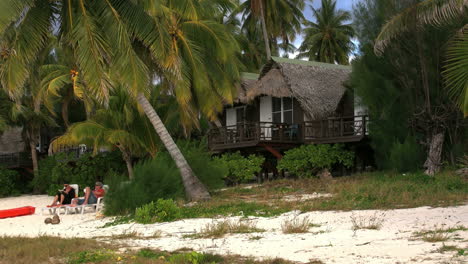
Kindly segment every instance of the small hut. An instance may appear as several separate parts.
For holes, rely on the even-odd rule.
[[[356,119],[354,115],[354,98],[352,93],[345,87],[351,71],[351,67],[347,66],[274,57],[262,67],[260,74],[244,73],[233,105],[227,106],[220,118],[222,126],[211,131],[209,135],[210,147],[215,150],[251,147],[260,147],[268,148],[272,146],[289,148],[304,143],[329,143],[359,141],[365,134],[365,118]]]

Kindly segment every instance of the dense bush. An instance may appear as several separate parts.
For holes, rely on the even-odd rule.
[[[11,170],[0,168],[0,197],[4,197],[14,195],[19,193],[15,185],[19,176],[18,172]]]
[[[280,169],[286,170],[299,177],[311,177],[315,175],[322,169],[329,169],[336,164],[341,164],[347,167],[351,167],[354,159],[354,153],[348,150],[344,150],[343,145],[339,144],[332,145],[326,144],[321,144],[319,145],[303,145],[297,148],[292,149],[286,152],[283,158],[279,162],[277,167]]]
[[[407,137],[403,143],[398,142],[400,141],[395,141],[391,147],[389,153],[389,158],[388,163],[386,167],[395,169],[400,172],[416,171],[421,168],[421,164],[423,164],[424,158],[424,152],[422,149],[421,145],[417,143],[414,137]]]
[[[119,152],[104,152],[94,156],[89,153],[82,155],[78,159],[74,153],[69,154],[61,153],[41,160],[39,164],[39,175],[32,182],[33,188],[37,191],[42,193],[46,192],[51,195],[55,194],[58,188],[65,182],[79,184],[81,192],[85,186],[93,186],[96,180],[104,181],[107,175],[114,171],[119,173],[125,171],[125,166],[123,161]]]
[[[109,215],[130,214],[134,213],[135,209],[158,199],[184,199],[185,193],[180,174],[171,157],[167,152],[161,152],[153,160],[140,161],[134,168],[134,179],[130,182],[124,177],[115,176],[110,182],[111,187],[107,195],[105,213]],[[184,154],[195,174],[207,187],[210,190],[223,186],[223,179],[228,171],[212,160],[209,153],[206,149],[204,143],[190,142],[179,142],[179,146]]]
[[[225,179],[225,180],[228,185],[239,184],[253,178],[255,174],[261,171],[261,166],[265,160],[265,158],[260,156],[252,155],[247,156],[249,157],[244,157],[238,152],[233,153],[227,153],[215,158],[215,161],[229,170]]]
[[[181,211],[179,207],[175,204],[173,200],[169,199],[159,199],[155,203],[151,202],[140,207],[135,210],[135,221],[139,223],[148,224],[158,222],[163,222],[172,221],[181,218]]]
[[[52,181],[52,172],[55,166],[57,166],[57,159],[63,159],[66,154],[60,153],[55,155],[46,157],[46,158],[39,160],[39,172],[37,176],[33,178],[31,184],[35,192],[42,193],[47,193],[48,189],[51,188],[51,184],[57,185],[57,183]],[[55,187],[55,192],[57,189]]]

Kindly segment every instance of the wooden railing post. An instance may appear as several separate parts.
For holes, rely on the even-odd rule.
[[[260,122],[257,122],[256,125],[256,132],[255,139],[259,141],[261,140],[261,131]]]
[[[362,127],[362,131],[364,137],[366,134],[366,120],[367,116],[362,116],[362,121],[361,123]]]
[[[344,126],[343,128],[344,124],[344,118],[340,118],[340,135],[338,136],[342,137],[340,136],[344,136]]]

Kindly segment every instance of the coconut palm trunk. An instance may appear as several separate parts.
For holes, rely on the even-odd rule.
[[[438,132],[434,131],[429,142],[430,142],[429,149],[426,161],[425,161],[424,165],[425,169],[426,167],[425,174],[432,176],[433,176],[438,172],[440,171],[441,163],[441,156],[442,152],[445,133],[444,131]]]
[[[38,177],[39,172],[38,161],[38,157],[36,149],[36,140],[35,140],[32,138],[30,138],[29,141],[29,143],[31,151],[31,157],[33,165],[33,170],[34,178]]]
[[[271,58],[271,52],[269,40],[267,31],[265,18],[264,9],[263,0],[261,0],[259,1],[260,11],[261,20],[263,36],[264,39],[266,52],[267,60],[268,62]]]
[[[152,106],[143,93],[138,93],[137,98],[138,104],[142,107],[146,115],[149,119],[167,150],[175,162],[180,172],[186,193],[188,197],[187,198],[192,201],[205,200],[211,198],[206,188],[196,176],[178,147],[168,132],[162,121]]]
[[[133,180],[134,179],[134,175],[132,161],[131,155],[127,152],[121,149],[123,158],[126,163],[127,168],[129,176],[129,180]]]

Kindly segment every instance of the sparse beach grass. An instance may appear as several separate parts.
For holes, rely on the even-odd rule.
[[[222,237],[227,234],[236,234],[255,233],[267,231],[263,229],[257,228],[254,222],[242,220],[234,221],[226,220],[222,220],[224,221],[219,221],[211,223],[205,225],[205,227],[201,229],[199,233],[194,234],[185,236],[188,238],[218,238]]]
[[[292,262],[281,259],[274,259],[259,261],[253,259],[235,255],[227,256],[200,253],[192,251],[183,251],[169,252],[157,251],[149,249],[141,249],[137,251],[130,250],[123,252],[116,247],[110,244],[91,239],[77,238],[68,239],[56,237],[43,236],[36,238],[14,237],[2,237],[0,240],[0,263],[30,264],[31,263],[59,263],[76,264],[93,263],[106,264],[123,263],[134,264],[138,263],[143,264],[167,264],[165,263],[180,264],[190,263],[205,264],[217,263],[224,264],[242,264],[246,263],[253,264],[292,264]]]
[[[311,227],[315,226],[314,225],[308,217],[302,217],[296,216],[294,217],[289,219],[285,219],[282,223],[281,225],[281,229],[284,234],[305,233],[307,233]]]
[[[459,231],[467,231],[468,229],[467,227],[460,225],[458,226],[457,226],[446,228],[439,227],[435,226],[434,229],[428,230],[424,230],[416,232],[413,235],[415,239],[420,239],[427,242],[444,242],[449,240],[452,236],[451,234],[456,232]]]

